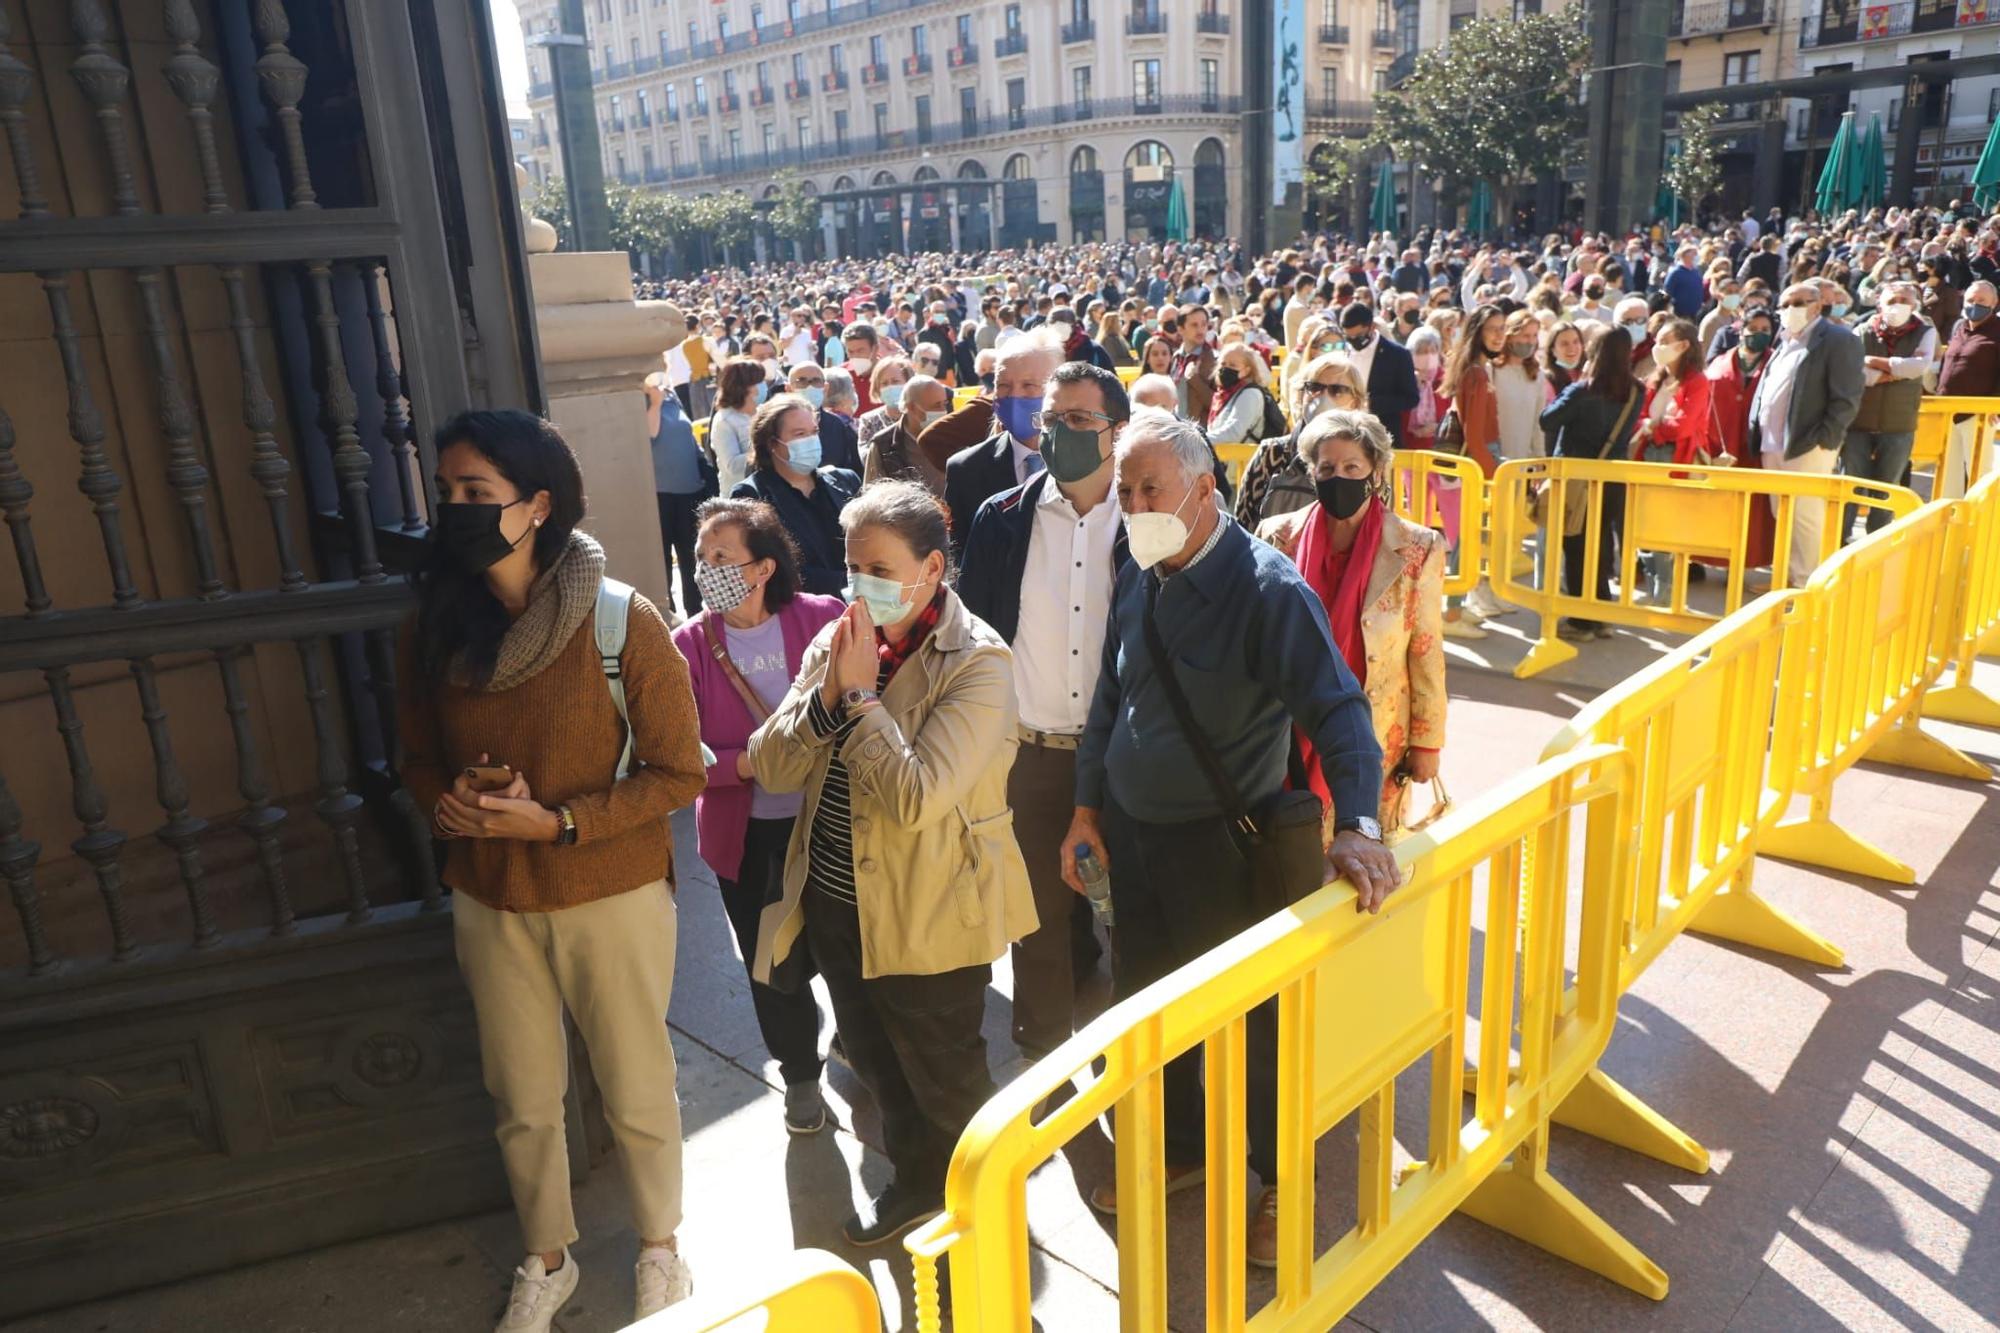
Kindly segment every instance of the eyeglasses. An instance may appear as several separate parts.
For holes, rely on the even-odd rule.
[[[1098,423],[1114,424],[1115,420],[1106,414],[1086,409],[1070,409],[1060,412],[1046,412],[1039,415],[1044,424],[1050,421],[1058,422],[1073,430],[1094,432],[1099,429]]]
[[[1349,385],[1344,383],[1324,382],[1310,382],[1305,387],[1314,392],[1334,396],[1356,397],[1356,391]]]

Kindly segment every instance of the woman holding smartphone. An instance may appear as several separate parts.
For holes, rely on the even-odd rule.
[[[498,1331],[541,1333],[576,1289],[578,1279],[563,1108],[569,1073],[562,1014],[567,1008],[582,1033],[621,1155],[640,1250],[635,1270],[637,1319],[687,1296],[693,1281],[674,1244],[682,1205],[681,1138],[674,1058],[665,1024],[676,950],[669,815],[701,792],[705,779],[689,672],[658,609],[633,593],[620,663],[629,726],[614,701],[596,643],[595,617],[604,566],[602,547],[577,529],[585,510],[577,459],[551,423],[521,411],[472,411],[449,420],[436,436],[438,499],[414,617],[402,638],[399,701],[404,783],[448,847],[442,880],[453,892],[455,946],[476,1013],[485,1085],[496,1101],[500,1149],[526,1245]],[[630,775],[617,776],[630,734]]]

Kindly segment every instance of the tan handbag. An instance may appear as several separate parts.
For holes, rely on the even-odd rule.
[[[1418,820],[1408,823],[1400,822],[1408,803],[1410,783],[1404,780],[1398,804],[1396,826],[1385,832],[1385,841],[1391,844],[1402,841],[1426,829],[1451,811],[1453,803],[1440,777],[1430,781],[1433,797],[1431,805]]]
[[[704,635],[713,656],[729,681],[749,709],[757,724],[761,725],[770,715],[771,709],[765,705],[729,656],[713,614],[703,618]]]

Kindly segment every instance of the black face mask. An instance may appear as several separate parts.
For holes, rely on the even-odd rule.
[[[1315,485],[1316,498],[1325,510],[1335,518],[1344,520],[1350,518],[1364,506],[1372,494],[1372,479],[1335,476],[1316,480]]]
[[[432,530],[432,537],[460,568],[468,573],[477,573],[488,568],[511,553],[520,542],[536,530],[532,525],[520,539],[510,542],[501,531],[501,513],[522,500],[507,504],[442,502],[437,505]]]
[[[1235,387],[1240,379],[1240,372],[1232,367],[1225,367],[1218,374],[1218,384],[1225,390]]]
[[[1372,334],[1366,330],[1344,334],[1350,350],[1359,352],[1366,349],[1372,339]]]

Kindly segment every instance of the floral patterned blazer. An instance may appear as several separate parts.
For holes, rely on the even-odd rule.
[[[1406,789],[1394,777],[1408,748],[1442,749],[1445,736],[1446,690],[1442,627],[1445,541],[1437,531],[1410,523],[1391,512],[1384,515],[1382,535],[1364,601],[1361,627],[1368,671],[1364,691],[1370,703],[1376,735],[1383,751],[1383,784],[1379,818],[1386,829],[1400,827]],[[1320,512],[1316,506],[1270,518],[1257,527],[1257,536],[1295,560],[1297,541],[1306,520]]]

